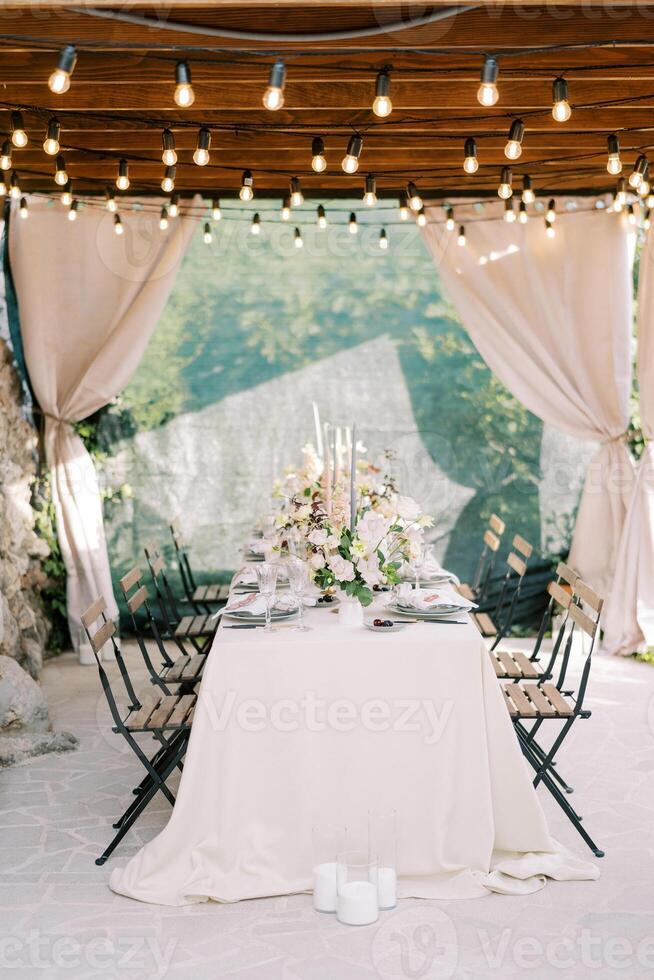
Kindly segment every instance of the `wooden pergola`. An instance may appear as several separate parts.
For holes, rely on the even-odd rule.
[[[625,178],[639,154],[648,152],[654,126],[654,6],[626,0],[606,4],[479,2],[456,7],[439,0],[426,7],[386,0],[175,0],[121,4],[105,0],[7,0],[0,21],[2,56],[1,131],[11,135],[11,110],[22,112],[29,143],[11,152],[22,190],[60,193],[54,182],[54,159],[43,152],[42,143],[49,118],[55,114],[61,125],[60,148],[76,194],[103,194],[106,185],[114,186],[119,159],[129,160],[130,194],[161,194],[163,128],[172,130],[178,156],[175,189],[185,195],[198,191],[208,198],[237,195],[245,169],[252,172],[257,194],[282,197],[294,175],[312,198],[361,195],[366,174],[375,174],[379,196],[397,196],[412,179],[427,196],[442,200],[459,193],[481,197],[494,194],[506,159],[504,149],[512,120],[521,119],[525,126],[522,156],[512,164],[515,184],[528,174],[538,194],[614,191],[616,178],[607,173],[607,136],[618,134]],[[261,104],[270,68],[281,57],[287,69],[283,108],[273,113]],[[68,92],[54,95],[47,82],[66,44],[76,46],[77,60]],[[499,101],[489,108],[476,101],[480,71],[486,55],[497,57]],[[381,119],[371,111],[377,74],[386,69],[391,79],[392,114]],[[176,61],[190,65],[195,102],[181,109],[174,102]],[[563,123],[552,118],[552,84],[559,75],[567,80],[572,117]],[[340,166],[350,135],[364,138],[358,173],[346,174]],[[192,157],[200,127],[211,130],[211,161],[198,167]],[[464,141],[472,136],[476,140],[480,168],[473,176],[463,172]],[[311,170],[312,138],[323,137],[328,166],[323,174]]]

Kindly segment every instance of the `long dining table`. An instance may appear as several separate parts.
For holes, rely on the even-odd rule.
[[[211,900],[226,902],[309,891],[312,883],[312,827],[347,826],[348,847],[366,847],[369,810],[394,809],[397,814],[397,859],[399,897],[446,899],[469,898],[495,892],[527,894],[544,886],[546,878],[585,879],[598,877],[595,866],[572,855],[551,838],[482,636],[465,613],[451,623],[409,623],[398,632],[380,633],[361,626],[345,629],[333,607],[321,605],[305,610],[306,633],[296,629],[291,619],[267,635],[261,628],[237,629],[223,616],[208,656],[175,805],[166,827],[123,866],[113,869],[109,886],[116,892],[145,902],[176,906]],[[365,617],[383,616],[384,596],[378,596]]]

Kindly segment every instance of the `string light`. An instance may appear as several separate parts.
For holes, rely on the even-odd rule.
[[[11,128],[12,132],[11,139],[13,145],[18,148],[26,147],[28,140],[27,134],[25,130],[23,117],[20,111],[11,111]]]
[[[615,200],[619,210],[625,205],[627,200],[626,183],[625,178],[620,178],[617,182]]]
[[[650,191],[651,187],[649,175],[649,164],[646,169],[638,189],[638,193],[641,198],[645,198],[649,196]]]
[[[69,178],[62,192],[61,197],[61,204],[66,207],[70,207],[72,204],[72,182]]]
[[[651,225],[650,209],[649,208],[645,211],[643,223],[643,227],[646,231],[650,229]]]
[[[26,198],[22,197],[20,200],[19,212],[22,219],[27,219],[29,214],[27,202]]]
[[[168,208],[169,216],[172,218],[176,218],[179,213],[179,201],[180,197],[178,191],[172,194]]]
[[[470,137],[465,140],[463,168],[466,173],[471,175],[477,172],[479,165],[477,155],[477,149],[476,140]]]
[[[290,196],[286,195],[283,199],[280,215],[282,221],[287,221],[290,219],[291,211],[291,205]]]
[[[522,224],[526,224],[528,220],[527,206],[523,199],[519,205],[519,210],[518,221]]]
[[[301,187],[300,181],[298,177],[293,177],[290,181],[290,199],[292,207],[300,207],[304,202],[304,196]]]
[[[169,129],[164,129],[162,133],[162,162],[167,166],[174,166],[177,162],[178,157],[175,148],[175,140],[173,132]]]
[[[423,201],[414,182],[410,181],[407,185],[406,190],[409,205],[413,211],[419,211],[423,206]]]
[[[633,204],[629,203],[627,207],[627,213],[628,223],[635,227],[637,219]]]
[[[128,161],[124,158],[119,160],[118,173],[116,179],[116,185],[119,190],[127,190],[130,185]]]
[[[11,157],[12,151],[12,146],[10,140],[6,139],[3,143],[0,152],[0,169],[7,171],[11,169],[12,163]]]
[[[67,216],[69,221],[73,222],[77,219],[78,203],[76,200],[73,200],[70,205],[69,211]]]
[[[506,200],[512,196],[512,173],[511,169],[507,167],[503,167],[501,171],[501,177],[497,192],[499,197],[504,200]]]
[[[416,220],[419,227],[425,227],[427,223],[427,220],[424,208],[419,208],[421,209],[417,212],[417,216]]]
[[[275,111],[281,109],[284,104],[284,97],[283,93],[286,75],[286,68],[283,60],[277,60],[270,69],[268,86],[264,93],[263,100],[263,104],[265,108],[271,111]]]
[[[509,133],[508,140],[504,149],[504,153],[507,158],[513,161],[519,159],[522,153],[522,143],[524,136],[524,124],[521,119],[517,119],[512,122]]]
[[[327,164],[324,152],[325,148],[323,139],[319,136],[312,139],[312,158],[311,165],[314,172],[321,173],[326,170]]]
[[[383,118],[390,115],[393,107],[390,97],[390,76],[387,70],[383,70],[378,73],[376,81],[375,97],[372,106],[372,110],[375,115]]]
[[[616,176],[622,172],[622,162],[620,156],[619,140],[616,134],[612,134],[607,137],[608,156],[607,163],[607,172],[612,175]]]
[[[325,229],[327,226],[327,222],[326,213],[323,205],[319,205],[317,208],[317,226],[321,229]]]
[[[409,212],[408,199],[405,193],[401,193],[399,196],[399,215],[401,221],[406,221],[409,216]]]
[[[77,58],[76,50],[73,45],[66,45],[61,51],[57,67],[48,80],[48,86],[51,92],[55,94],[64,94],[70,89],[70,79],[74,69]]]
[[[629,185],[636,190],[640,187],[643,177],[648,167],[648,159],[646,155],[640,154],[635,162],[633,170],[629,177]]]
[[[560,122],[566,122],[570,119],[572,111],[568,101],[568,86],[567,81],[560,76],[553,81],[553,102],[552,115],[555,121]]]
[[[535,199],[535,193],[533,189],[531,179],[528,175],[524,175],[523,178],[522,200],[526,205],[534,203]]]
[[[363,204],[369,207],[375,206],[377,202],[376,185],[376,180],[374,176],[370,174],[366,176],[363,198]]]
[[[252,172],[249,170],[245,170],[242,175],[241,187],[239,193],[239,197],[241,200],[246,202],[252,200],[254,196],[254,192],[253,188],[254,182]]]
[[[203,235],[203,240],[205,244],[209,245],[212,241],[212,236],[211,227],[208,221],[204,224]]]
[[[211,132],[205,127],[201,127],[198,133],[197,143],[193,158],[194,163],[199,166],[204,166],[208,164],[210,159],[209,151],[211,142]]]
[[[490,107],[495,105],[499,98],[499,92],[496,84],[499,70],[497,61],[492,56],[486,56],[481,72],[480,81],[481,83],[477,92],[477,98],[479,103],[485,107]]]
[[[167,229],[169,224],[168,217],[168,208],[164,205],[161,209],[160,215],[159,228],[163,231]]]
[[[358,170],[359,164],[359,159],[363,145],[363,139],[358,135],[354,135],[349,138],[346,154],[342,161],[342,167],[343,171],[349,174],[354,174]]]
[[[251,234],[255,236],[260,235],[261,228],[260,217],[258,213],[255,213],[252,220],[251,227]]]
[[[212,202],[212,217],[214,221],[220,221],[222,217],[220,202],[219,198],[215,198]]]
[[[356,235],[358,231],[358,226],[356,214],[352,211],[349,216],[349,231],[351,235]]]
[[[551,239],[555,237],[556,233],[555,229],[552,223],[549,219],[546,219],[545,222],[546,233],[547,237],[551,238]]]
[[[389,244],[386,231],[383,227],[380,232],[379,241],[379,247],[383,250],[387,250]]]
[[[184,61],[177,61],[175,68],[175,73],[176,87],[174,93],[174,100],[177,105],[182,108],[188,108],[195,102],[195,96],[191,81],[191,74],[188,62]]]
[[[59,152],[60,146],[59,142],[61,129],[60,124],[57,118],[53,116],[49,119],[45,139],[42,147],[47,155],[54,156]]]
[[[457,243],[459,247],[465,247],[466,243],[466,238],[465,229],[464,225],[459,226],[459,231],[457,239]]]
[[[115,213],[117,210],[117,204],[115,198],[115,193],[113,189],[107,186],[105,193],[106,201],[106,206],[107,210],[111,213]]]
[[[557,216],[556,213],[556,203],[554,198],[551,198],[548,203],[547,211],[546,216],[547,221],[553,224],[555,221]]]
[[[508,198],[510,199],[505,200],[504,211],[504,219],[507,223],[511,223],[515,222],[516,218],[513,203],[513,198]]]
[[[176,166],[167,166],[161,182],[161,189],[168,194],[174,190],[176,174]]]
[[[646,202],[645,202],[648,208],[653,208],[654,206],[654,196],[651,192],[647,197]]]
[[[0,196],[4,197],[7,193],[7,189],[4,177],[0,176]]]
[[[294,242],[296,249],[302,249],[304,244],[300,230],[297,226],[294,230]]]
[[[453,231],[455,227],[454,214],[453,209],[450,205],[445,208],[446,221],[445,224],[447,231]]]
[[[65,162],[63,155],[57,155],[56,159],[54,181],[59,186],[63,186],[67,183],[68,179]]]
[[[124,230],[121,219],[120,214],[116,213],[115,212],[113,222],[114,220],[114,231],[116,235],[120,236],[123,234]]]

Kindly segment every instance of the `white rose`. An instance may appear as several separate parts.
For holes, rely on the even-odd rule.
[[[295,512],[295,516],[296,520],[301,521],[308,519],[311,513],[311,507],[308,505],[304,505],[297,508]]]
[[[313,569],[316,570],[322,569],[326,564],[324,556],[322,552],[317,552],[311,556],[310,560],[310,564]]]
[[[322,546],[326,544],[328,539],[327,532],[323,529],[314,529],[308,536],[309,542],[318,547]]]
[[[400,517],[408,521],[414,521],[421,515],[421,508],[414,499],[407,496],[398,496],[397,503],[397,512]]]
[[[355,577],[355,571],[353,563],[337,554],[330,557],[329,564],[338,581],[353,581]]]
[[[392,520],[377,512],[371,510],[366,512],[358,523],[356,528],[358,537],[366,543],[375,547],[387,536]]]

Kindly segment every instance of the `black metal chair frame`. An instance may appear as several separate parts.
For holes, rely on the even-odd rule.
[[[205,625],[213,618],[202,613],[197,618],[202,620],[199,630],[193,633],[181,631],[184,617],[181,612],[167,576],[164,560],[155,544],[147,544],[144,550],[164,629],[160,637],[174,641],[182,653],[187,653],[184,644],[184,639],[188,641],[198,653],[205,653],[209,650],[218,624],[216,619],[206,630]]]
[[[198,586],[191,566],[188,550],[183,540],[177,519],[173,519],[169,525],[183,589],[187,602],[198,614],[211,612],[218,605],[224,605],[226,601],[225,595],[211,595],[211,587],[204,588]],[[197,595],[200,591],[204,592],[201,598]]]

